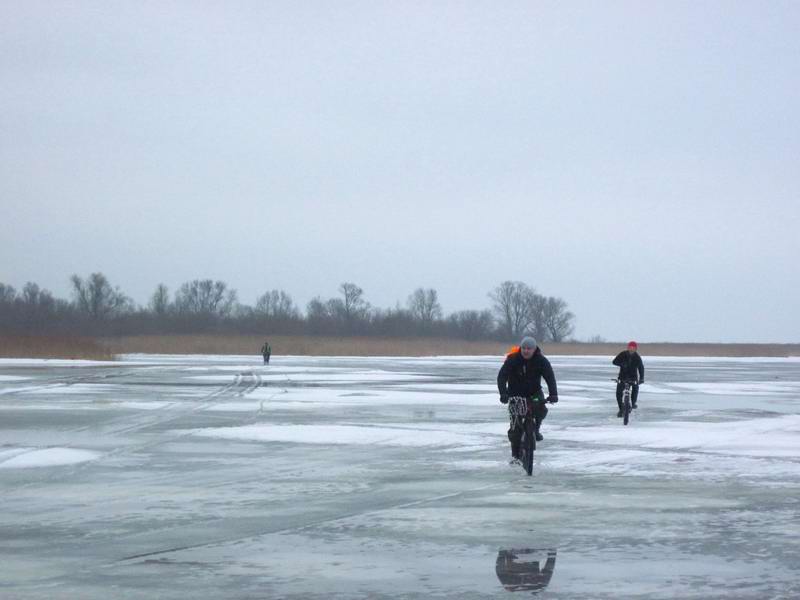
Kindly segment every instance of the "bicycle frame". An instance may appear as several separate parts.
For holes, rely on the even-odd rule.
[[[536,446],[535,430],[537,424],[533,409],[533,400],[531,397],[519,396],[513,396],[508,399],[508,408],[510,419],[510,428],[513,429],[519,428],[522,432],[519,449],[523,466],[527,474],[532,476],[533,456]]]
[[[635,381],[628,380],[614,379],[619,383],[623,384],[622,400],[623,422],[624,425],[628,425],[632,407],[632,401],[631,403],[633,385],[636,385]]]

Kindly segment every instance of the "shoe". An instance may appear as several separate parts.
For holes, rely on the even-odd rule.
[[[623,417],[623,411],[620,409],[617,414],[618,419]]]
[[[535,438],[537,442],[540,442],[544,439],[542,434],[538,431],[536,431],[535,434]]]
[[[520,459],[516,457],[512,457],[509,461],[509,465],[514,466],[518,466],[522,464]]]

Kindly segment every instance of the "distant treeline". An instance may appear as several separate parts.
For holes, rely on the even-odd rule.
[[[31,281],[20,290],[0,282],[0,333],[108,336],[154,334],[217,333],[288,334],[400,337],[426,336],[475,340],[514,340],[525,334],[531,334],[541,341],[563,342],[572,334],[574,317],[563,299],[540,295],[530,286],[520,281],[504,281],[488,293],[492,308],[459,311],[444,315],[436,289],[419,287],[409,295],[405,304],[386,309],[371,306],[360,286],[349,282],[340,284],[336,298],[314,297],[302,311],[284,290],[267,290],[252,306],[240,303],[236,292],[223,281],[195,280],[184,283],[172,295],[165,284],[157,285],[147,305],[140,307],[101,273],[93,273],[84,279],[74,274],[71,278],[71,299],[57,298]]]

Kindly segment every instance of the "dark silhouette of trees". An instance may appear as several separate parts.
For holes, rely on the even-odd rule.
[[[543,312],[543,323],[548,335],[547,339],[554,342],[563,342],[573,331],[573,327],[572,322],[574,318],[574,314],[568,310],[566,302],[560,298],[548,297],[544,303]]]
[[[408,298],[407,302],[408,310],[412,317],[420,326],[421,331],[429,333],[432,331],[434,322],[442,319],[442,309],[438,299],[438,294],[436,290],[432,288],[427,289],[417,288]]]
[[[318,296],[312,299],[306,306],[308,332],[314,334],[335,334],[339,335],[368,334],[371,314],[371,308],[363,296],[363,289],[353,283],[345,282],[338,287],[343,298],[333,298],[325,300]]]
[[[151,312],[158,317],[163,318],[172,308],[169,297],[169,291],[167,286],[162,283],[157,285],[148,305]]]
[[[84,279],[75,274],[70,277],[72,301],[60,299],[30,281],[19,291],[10,285],[0,283],[0,332],[45,333],[93,335],[223,332],[270,334],[357,335],[396,337],[436,336],[467,340],[489,340],[515,341],[530,332],[540,341],[565,341],[574,331],[574,316],[562,298],[541,296],[521,281],[505,281],[489,292],[493,309],[463,310],[444,316],[436,289],[417,288],[407,297],[406,305],[387,309],[375,308],[366,301],[363,288],[351,282],[343,282],[338,289],[340,296],[326,299],[318,295],[308,302],[303,314],[286,291],[275,289],[267,291],[257,298],[254,307],[238,303],[236,291],[220,280],[198,279],[183,283],[171,299],[169,289],[164,283],[158,284],[145,307],[137,308],[132,300],[98,271]]]
[[[318,335],[335,333],[336,327],[335,317],[331,310],[330,302],[323,301],[321,297],[317,296],[308,302],[306,309],[307,328],[309,333]]]
[[[546,341],[563,342],[573,331],[574,314],[568,310],[566,302],[559,298],[542,296],[525,283],[517,281],[504,281],[488,295],[494,302],[493,308],[503,334],[509,339],[517,339],[526,334],[532,334],[539,342]]]
[[[345,282],[340,285],[339,290],[343,297],[341,303],[335,302],[331,304],[331,310],[334,314],[338,313],[339,319],[343,320],[346,332],[351,333],[361,329],[368,317],[370,309],[370,305],[364,300],[363,293],[363,289],[353,283]]]
[[[83,323],[81,318],[70,303],[64,300],[55,298],[48,290],[42,289],[36,284],[32,282],[27,282],[19,294],[12,286],[0,283],[0,332],[43,333],[41,332],[62,333],[70,328],[69,323]]]
[[[520,281],[504,281],[491,292],[489,296],[493,302],[493,309],[504,335],[511,339],[519,338],[530,329],[534,318],[533,309],[536,294],[532,288]]]
[[[39,331],[46,328],[49,321],[54,319],[59,310],[64,311],[67,307],[67,303],[63,301],[57,301],[48,290],[40,289],[38,285],[31,282],[26,283],[18,300],[22,310],[22,316],[26,329],[33,331]]]
[[[6,284],[0,283],[0,306],[8,306],[12,304],[16,300],[17,294],[16,289],[12,286]]]
[[[228,289],[227,284],[221,281],[212,281],[211,279],[197,280],[181,284],[175,298],[175,308],[180,313],[213,317],[224,317],[229,315],[233,309],[237,298],[235,290]]]
[[[494,320],[490,310],[464,310],[451,314],[448,318],[448,332],[454,337],[462,338],[466,340],[474,340],[487,339],[492,337],[494,332]]]
[[[254,309],[256,314],[270,320],[278,320],[295,319],[299,318],[299,311],[295,305],[291,296],[284,291],[275,289],[267,292],[258,298]]]
[[[251,332],[290,333],[297,333],[302,331],[305,325],[299,311],[290,295],[282,290],[270,290],[258,297],[254,308],[243,305],[237,305],[234,316],[238,330]]]
[[[399,306],[399,303],[395,308],[383,309],[373,309],[371,316],[370,327],[370,331],[375,335],[389,337],[407,337],[413,333],[417,324],[409,311]]]
[[[133,310],[133,302],[117,287],[112,287],[107,278],[101,273],[97,272],[89,275],[85,280],[74,274],[70,278],[73,288],[74,303],[79,312],[96,322],[106,320]]]

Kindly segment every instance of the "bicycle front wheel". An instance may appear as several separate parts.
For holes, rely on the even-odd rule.
[[[527,419],[525,424],[524,447],[524,455],[523,466],[528,476],[532,476],[533,463],[533,459],[536,443],[533,419]]]

